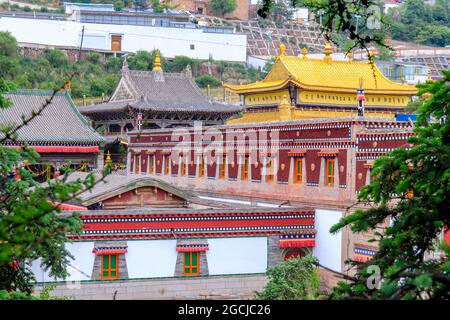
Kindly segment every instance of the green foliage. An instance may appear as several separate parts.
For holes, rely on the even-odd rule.
[[[418,42],[423,44],[443,47],[450,44],[450,8],[448,0],[437,0],[434,5],[428,5],[422,0],[406,0],[399,9],[391,10],[388,15],[387,20],[391,26],[391,31],[393,39],[397,40]]]
[[[301,258],[292,258],[280,264],[268,269],[267,273],[269,280],[262,292],[256,292],[256,299],[273,300],[312,300],[320,298],[319,291],[319,283],[320,283],[318,274],[317,259],[310,254]]]
[[[374,44],[383,47],[389,47],[385,42],[385,36],[384,23],[385,18],[381,11],[375,9],[380,7],[380,0],[353,1],[343,0],[289,0],[290,5],[295,8],[304,7],[315,13],[317,18],[316,21],[321,22],[320,27],[326,38],[335,43],[337,43],[338,38],[343,34],[348,38],[349,48],[361,48],[365,49]],[[285,9],[283,1],[273,0],[262,0],[262,5],[257,12],[258,16],[265,18],[271,17],[275,13]],[[290,16],[287,9],[286,14],[277,14],[285,19]],[[276,24],[281,25],[283,21],[279,20]],[[368,24],[371,28],[365,28]],[[359,15],[359,19],[354,18]]]
[[[210,0],[210,4],[211,8],[212,11],[221,15],[222,16],[232,12],[237,8],[237,4],[236,0]]]
[[[191,70],[193,70],[193,71],[197,69],[199,64],[199,60],[195,59],[185,56],[177,56],[169,63],[168,68],[169,68],[171,72],[183,72],[189,64],[191,66]]]
[[[221,84],[219,79],[209,75],[202,75],[204,76],[197,77],[195,80],[197,84],[200,88],[205,88],[209,85],[211,87],[217,87]]]
[[[374,229],[388,219],[392,221],[383,234],[376,233],[376,238],[379,242],[379,250],[372,259],[361,266],[354,283],[339,286],[333,293],[332,298],[413,299],[450,299],[450,286],[449,265],[450,247],[443,245],[438,247],[444,226],[450,226],[450,124],[449,120],[450,71],[444,71],[444,79],[420,85],[419,95],[429,92],[433,96],[428,99],[422,99],[415,131],[417,135],[408,139],[412,149],[397,149],[387,156],[376,160],[371,174],[377,177],[370,185],[363,187],[359,195],[359,200],[364,203],[370,203],[371,208],[367,210],[358,210],[342,219],[338,224],[332,227],[331,231],[335,232],[348,225],[353,232],[362,232]],[[367,282],[371,274],[368,268],[372,266],[379,268],[382,281],[379,289],[367,287]],[[440,255],[433,257],[428,254],[440,250]]]
[[[66,53],[60,50],[56,49],[46,49],[44,54],[47,61],[49,62],[52,67],[57,68],[63,68],[68,66],[69,61]]]
[[[67,234],[77,235],[81,230],[81,222],[76,213],[62,215],[59,208],[53,204],[74,200],[78,194],[92,188],[95,182],[93,174],[89,174],[85,180],[78,179],[72,182],[67,182],[67,177],[72,171],[69,166],[62,168],[65,174],[61,180],[47,182],[45,186],[35,181],[35,175],[24,168],[23,164],[27,163],[31,165],[37,163],[39,156],[34,150],[26,147],[19,149],[14,149],[7,147],[0,147],[0,208],[0,299],[15,299],[24,298],[31,293],[34,276],[29,267],[31,262],[39,259],[42,267],[49,272],[50,276],[61,279],[68,275],[66,270],[72,256],[65,246],[68,241]],[[14,127],[1,125],[0,144],[14,139],[13,131]],[[12,86],[0,78],[0,96]],[[3,97],[0,101],[0,108],[8,108],[12,104]],[[27,119],[33,115],[24,115]],[[15,175],[21,176],[16,180]]]

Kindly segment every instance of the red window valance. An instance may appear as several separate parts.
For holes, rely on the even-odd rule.
[[[102,248],[104,247],[97,247],[99,248],[94,248],[92,252],[96,255],[104,255],[119,254],[123,254],[127,253],[127,248],[125,247],[108,247]]]
[[[302,234],[291,234],[281,235],[279,241],[280,248],[298,248],[311,247],[315,247],[315,234],[313,233],[306,233]]]
[[[280,248],[296,248],[311,247],[315,247],[315,239],[280,239]]]
[[[94,153],[99,152],[99,147],[97,146],[29,146],[29,148],[33,148],[36,152],[41,153]],[[11,148],[21,148],[21,146],[11,146]]]
[[[306,153],[306,149],[292,149],[288,152],[288,156],[293,157],[304,157]]]
[[[336,157],[339,152],[337,149],[322,149],[318,154],[318,156],[323,157]]]
[[[198,252],[205,251],[209,250],[208,244],[178,244],[176,250],[178,252]]]

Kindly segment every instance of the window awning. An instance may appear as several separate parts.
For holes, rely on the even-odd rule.
[[[292,149],[288,152],[288,156],[293,157],[304,157],[306,153],[306,149]]]
[[[205,245],[177,245],[176,251],[179,252],[198,252],[205,251],[209,250],[209,246],[207,244]]]
[[[338,149],[322,149],[318,154],[318,156],[323,157],[336,157],[338,155],[339,151]]]
[[[298,248],[311,247],[315,247],[315,234],[313,233],[306,233],[304,234],[293,234],[281,235],[279,239],[279,242],[280,248]]]
[[[353,260],[359,262],[365,262],[371,259],[375,255],[377,251],[375,247],[370,247],[366,245],[362,244],[355,244]]]
[[[205,251],[209,250],[209,248],[207,240],[201,239],[188,239],[184,240],[178,240],[176,250],[178,252],[198,252]]]
[[[104,255],[119,254],[123,254],[127,253],[127,245],[125,244],[100,244],[94,248],[92,252],[96,255]]]

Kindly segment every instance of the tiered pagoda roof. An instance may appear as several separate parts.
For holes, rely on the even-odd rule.
[[[17,137],[15,141],[6,141],[5,144],[21,144],[26,142],[31,145],[97,145],[106,140],[92,128],[89,123],[80,113],[67,92],[62,93],[58,91],[49,105],[45,107],[41,114],[37,116],[31,121],[17,131]],[[3,95],[12,102],[11,107],[4,109],[0,109],[0,124],[3,126],[10,126],[14,127],[22,123],[22,117],[29,118],[33,112],[37,112],[52,95],[52,91],[34,90],[19,90]],[[4,133],[0,133],[0,137],[4,137]]]
[[[129,70],[126,60],[122,69],[122,76],[116,89],[111,98],[107,102],[88,106],[80,109],[83,114],[92,117],[99,114],[135,111],[148,112],[180,113],[215,114],[231,115],[239,112],[241,107],[220,103],[212,102],[204,95],[195,82],[189,67],[185,73],[166,73],[161,70],[141,71]]]

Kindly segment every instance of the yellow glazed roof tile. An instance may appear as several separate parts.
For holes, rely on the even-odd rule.
[[[289,56],[280,55],[274,64],[282,64],[289,74],[289,78],[277,79],[282,77],[270,72],[266,79],[270,77],[271,81],[264,80],[256,83],[238,86],[229,85],[225,85],[226,88],[239,93],[255,92],[267,90],[277,90],[283,88],[290,81],[297,85],[298,87],[309,90],[316,90],[332,92],[355,92],[360,86],[360,82],[362,79],[362,87],[366,93],[379,94],[397,94],[414,95],[417,91],[416,87],[396,83],[386,78],[375,65],[373,66],[368,62],[360,62],[350,61],[317,59],[313,58]]]

